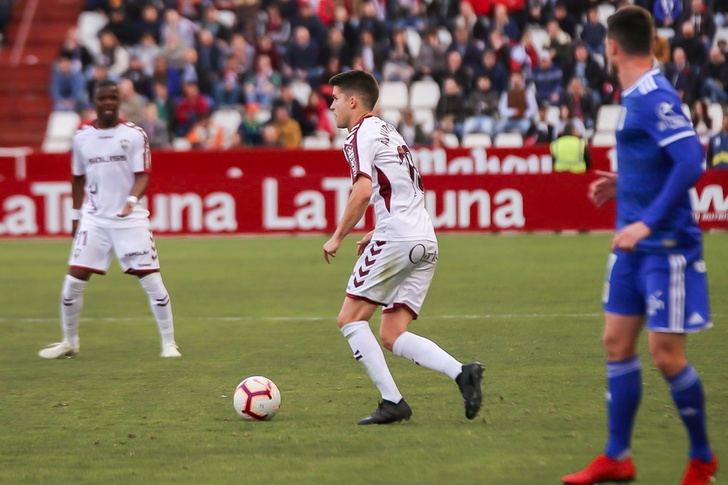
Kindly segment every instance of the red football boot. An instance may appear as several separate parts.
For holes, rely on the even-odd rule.
[[[707,463],[703,462],[696,458],[691,459],[685,472],[682,479],[682,485],[707,485],[714,481],[714,477],[718,470],[718,461],[716,455],[713,454],[711,461]]]
[[[568,485],[591,485],[603,482],[627,482],[635,479],[636,472],[634,464],[631,456],[622,460],[615,460],[610,458],[604,454],[600,454],[584,469],[578,472],[564,476],[562,482]]]

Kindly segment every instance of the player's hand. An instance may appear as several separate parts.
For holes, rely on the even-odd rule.
[[[72,233],[72,238],[75,238],[78,228],[79,224],[79,220],[72,220],[72,230],[71,235]]]
[[[619,249],[625,251],[632,251],[639,242],[649,236],[652,230],[647,225],[640,221],[638,221],[622,228],[614,237],[612,241],[612,250]]]
[[[606,202],[615,197],[616,193],[617,174],[610,172],[597,170],[596,174],[600,176],[597,180],[593,181],[589,186],[589,191],[588,196],[597,207],[601,207]]]
[[[338,249],[341,244],[341,240],[337,238],[332,236],[323,246],[323,255],[326,262],[330,264],[330,258],[334,258]]]
[[[361,240],[357,241],[357,253],[359,256],[362,255],[366,248],[370,242],[374,233],[374,231],[369,231]]]
[[[126,202],[119,213],[116,215],[119,217],[126,217],[133,212],[135,206],[136,205],[130,202]]]

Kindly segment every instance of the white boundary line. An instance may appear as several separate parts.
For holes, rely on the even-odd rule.
[[[545,313],[495,313],[489,314],[449,315],[428,315],[423,317],[424,320],[470,320],[493,319],[522,319],[545,318],[564,318],[575,319],[600,317],[602,313],[555,313],[551,314]],[[176,316],[176,320],[215,321],[245,322],[250,321],[293,322],[335,321],[335,314],[330,316],[201,316],[194,316],[190,317]],[[42,323],[59,321],[59,317],[0,317],[0,323]],[[116,322],[137,321],[147,318],[147,315],[134,317],[113,317],[81,318],[82,321]]]

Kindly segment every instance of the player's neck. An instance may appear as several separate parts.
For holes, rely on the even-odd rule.
[[[620,82],[623,90],[626,90],[630,88],[646,73],[652,70],[654,66],[652,57],[632,57],[624,59],[619,68],[618,73]]]
[[[348,127],[348,130],[350,130],[355,126],[361,122],[363,118],[367,116],[372,114],[371,111],[365,110],[361,110],[354,113],[352,113],[351,121]]]
[[[111,120],[104,120],[100,118],[95,119],[95,124],[96,128],[101,129],[108,129],[112,128],[116,126],[120,123],[120,119],[118,117]]]

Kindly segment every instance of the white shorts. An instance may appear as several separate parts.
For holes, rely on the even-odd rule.
[[[149,227],[144,226],[125,228],[105,228],[82,222],[78,228],[69,259],[69,266],[87,270],[99,274],[105,274],[110,265],[113,250],[124,272],[137,273],[156,272],[160,267],[156,247],[152,233]]]
[[[400,308],[405,308],[412,314],[413,318],[417,318],[434,275],[438,252],[438,243],[433,241],[372,241],[357,261],[347,286],[347,297],[355,299],[360,299],[385,307],[383,312],[390,312]]]

